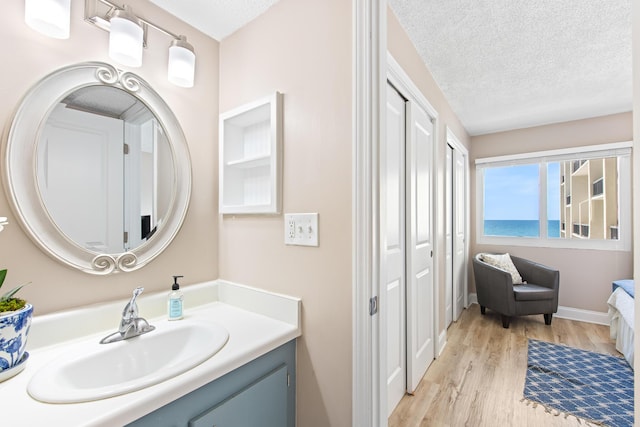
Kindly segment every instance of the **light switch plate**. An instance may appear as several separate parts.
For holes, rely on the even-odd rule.
[[[286,245],[319,246],[318,241],[318,213],[299,213],[295,214],[284,214],[284,241]]]

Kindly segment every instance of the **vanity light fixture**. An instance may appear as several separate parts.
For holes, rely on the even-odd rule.
[[[112,59],[124,65],[132,67],[140,67],[142,63],[143,43],[144,31],[139,20],[133,14],[128,6],[124,6],[124,9],[116,10],[110,18],[109,55]]]
[[[125,5],[120,6],[109,0],[85,0],[85,20],[101,29],[110,32],[109,43],[109,57],[121,64],[132,67],[138,67],[142,65],[142,49],[147,47],[147,29],[152,28],[172,38],[169,48],[168,58],[168,80],[175,85],[183,87],[192,87],[194,83],[195,65],[195,55],[193,46],[188,42],[185,35],[177,35],[155,24],[148,20],[135,15],[129,6]]]
[[[70,0],[25,0],[25,21],[28,26],[46,36],[59,39],[68,39],[70,32]]]
[[[169,49],[168,72],[168,80],[175,85],[183,87],[193,87],[194,82],[195,56],[193,46],[187,42],[185,36],[180,35],[178,39],[173,40]]]

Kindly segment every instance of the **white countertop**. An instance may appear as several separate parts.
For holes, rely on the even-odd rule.
[[[37,401],[27,393],[27,386],[32,376],[49,361],[67,351],[69,346],[85,339],[99,340],[117,328],[122,310],[126,301],[93,306],[66,312],[34,317],[29,337],[28,351],[30,355],[24,371],[0,384],[0,408],[10,407],[12,411],[2,411],[2,424],[14,427],[42,425],[67,426],[115,426],[127,424],[175,400],[301,335],[300,320],[301,300],[223,281],[215,281],[184,287],[185,319],[199,319],[216,322],[226,328],[229,333],[229,340],[221,350],[203,363],[171,379],[135,392],[91,402],[68,404],[50,404]],[[166,322],[166,304],[167,292],[140,296],[138,302],[140,314],[152,324]]]

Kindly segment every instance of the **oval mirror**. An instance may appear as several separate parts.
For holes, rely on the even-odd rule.
[[[105,63],[83,63],[61,69],[44,78],[29,91],[16,111],[11,124],[3,139],[5,154],[5,189],[16,216],[27,233],[46,253],[68,265],[92,274],[105,274],[141,268],[159,254],[173,239],[181,226],[188,207],[191,184],[190,158],[184,135],[175,116],[163,100],[144,80],[132,73],[120,71]]]

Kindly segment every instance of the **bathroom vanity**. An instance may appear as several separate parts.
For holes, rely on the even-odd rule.
[[[183,287],[183,315],[167,320],[167,292],[140,295],[142,288],[135,289],[133,299],[33,317],[25,355],[15,369],[0,372],[0,401],[3,425],[18,426],[232,426],[293,427],[295,423],[295,340],[300,334],[300,300],[218,280]],[[9,204],[26,235],[48,256],[66,266],[94,276],[124,275],[148,265],[168,247],[181,228],[189,205],[192,172],[188,145],[178,119],[163,98],[140,76],[99,61],[67,65],[36,81],[21,100],[1,137],[3,157],[2,177]],[[275,188],[280,180],[278,138],[257,138],[255,151],[239,156],[242,140],[231,136],[245,129],[248,120],[262,130],[273,129],[277,137],[282,113],[279,93],[257,111],[229,121],[226,128],[227,169],[227,184],[248,170],[269,180]],[[275,203],[259,212],[279,212],[279,195],[274,192],[264,196]],[[243,194],[243,204],[225,212],[250,212]],[[237,206],[240,196],[232,188],[229,202]]]
[[[193,427],[212,426],[295,426],[295,339],[300,336],[300,300],[218,280],[184,287],[185,320],[169,322],[166,316],[166,292],[140,296],[138,300],[139,312],[157,329],[142,336],[112,344],[95,344],[117,327],[126,300],[41,316],[34,317],[27,349],[29,356],[24,371],[0,384],[0,401],[10,404],[16,410],[3,412],[3,423],[14,426],[49,425],[97,426],[129,425],[134,426],[186,426]],[[119,395],[76,403],[45,403],[33,398],[28,391],[31,380],[43,370],[73,354],[100,351],[114,345],[121,345],[123,350],[132,342],[176,326],[183,322],[205,324],[210,323],[224,328],[228,333],[226,344],[212,356],[194,367],[153,385]]]

